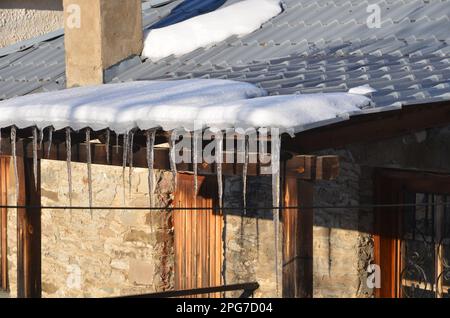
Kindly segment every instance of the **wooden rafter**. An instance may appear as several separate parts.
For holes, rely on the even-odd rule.
[[[353,143],[369,142],[391,138],[426,129],[448,125],[450,124],[450,101],[426,104],[412,105],[406,106],[401,109],[383,112],[371,113],[352,117],[348,120],[322,127],[313,129],[297,134],[295,138],[283,138],[282,148],[286,151],[308,153],[320,150],[332,148],[340,148]]]

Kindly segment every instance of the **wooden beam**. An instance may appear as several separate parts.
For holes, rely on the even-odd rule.
[[[450,124],[450,102],[446,101],[427,104],[413,105],[406,106],[402,109],[356,116],[352,117],[348,120],[326,126],[313,129],[303,132],[297,134],[295,138],[283,138],[282,149],[286,151],[290,151],[297,153],[301,152],[306,153],[329,148],[340,148],[353,143],[364,143],[400,136],[430,128],[444,126]]]
[[[292,298],[311,298],[313,295],[313,209],[308,208],[306,209],[301,208],[297,209],[287,209],[282,212],[283,230],[283,297]],[[285,177],[284,192],[284,202],[285,206],[297,206],[301,205],[309,207],[313,206],[313,183],[309,181],[305,181],[289,175]]]
[[[40,210],[41,202],[40,177],[40,161],[38,161],[37,170],[37,176],[34,175],[33,166],[33,160],[28,158],[18,157],[17,162],[19,181],[19,191],[17,204],[20,206],[32,206],[29,208],[24,208],[18,209],[17,220],[18,233],[17,248],[17,269],[18,297],[33,298],[37,298],[41,297],[41,208]]]
[[[316,156],[310,155],[299,155],[293,157],[286,162],[286,171],[289,175],[297,177],[301,179],[310,180],[314,179],[315,177]]]
[[[300,179],[309,180],[332,180],[336,178],[338,174],[339,164],[339,157],[333,156],[295,155],[292,159],[288,160],[287,167],[287,174],[298,176]],[[123,164],[123,146],[109,145],[108,150],[106,144],[96,143],[90,143],[92,164],[120,166]],[[44,159],[66,161],[67,155],[65,140],[54,139],[48,154],[49,145],[49,141],[43,142],[42,147],[37,153],[38,159]],[[169,152],[169,148],[156,147],[154,150],[154,168],[161,170],[170,170]],[[85,142],[73,142],[71,149],[71,158],[72,162],[86,163],[87,159],[87,147]],[[146,147],[135,142],[133,149],[133,166],[139,168],[147,168],[147,160]],[[222,169],[225,176],[243,175],[243,163],[228,163],[227,160],[228,155],[225,151]],[[33,151],[30,137],[21,139],[25,145],[24,149],[17,147],[16,155],[28,158],[33,158]],[[216,165],[204,162],[198,164],[198,171],[199,175],[216,175]],[[247,174],[250,176],[257,176],[262,174],[262,169],[269,164],[253,163],[249,163]],[[1,143],[2,154],[11,155],[12,151],[9,138],[2,138]],[[182,173],[193,173],[193,163],[181,163],[177,165],[177,170]],[[107,159],[107,149],[109,152],[109,163]],[[81,140],[80,136],[72,140]],[[23,131],[21,135],[27,135]],[[185,156],[190,157],[189,152]]]
[[[286,164],[286,171],[287,175],[298,178],[302,180],[307,180],[311,181],[318,180],[334,180],[338,177],[339,173],[339,156],[323,156],[301,155],[297,155],[288,160]]]
[[[338,177],[339,173],[339,157],[337,156],[318,156],[316,162],[316,180],[334,180]]]
[[[109,162],[107,161],[106,144],[91,143],[91,159],[93,164],[120,166],[123,164],[123,146],[109,146],[110,158]],[[67,155],[65,142],[57,142],[55,139],[50,149],[50,154],[47,153],[49,143],[44,141],[42,149],[38,151],[38,159],[44,159],[66,161]],[[161,170],[170,170],[169,153],[169,149],[156,147],[154,150],[154,168]],[[72,162],[86,163],[87,159],[87,148],[85,143],[73,143],[71,151],[71,156]],[[140,146],[136,144],[134,148],[133,161],[133,166],[139,168],[147,168],[147,164],[146,147]],[[243,175],[243,163],[228,163],[224,162],[222,167],[224,175],[228,176],[239,175]],[[33,153],[32,144],[29,139],[22,139],[26,145],[24,148],[16,147],[16,156],[23,156],[27,158],[33,158]],[[198,164],[198,171],[199,175],[216,175],[216,165],[204,162]],[[261,175],[261,170],[267,164],[253,163],[249,163],[247,175],[252,176]],[[193,173],[193,165],[190,163],[181,163],[176,165],[179,173]],[[12,155],[10,140],[8,138],[2,138],[2,154],[7,155]],[[223,157],[226,158],[226,152]]]

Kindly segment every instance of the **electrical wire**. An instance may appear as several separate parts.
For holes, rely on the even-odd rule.
[[[122,206],[118,207],[86,206],[43,206],[21,205],[0,205],[0,209],[30,209],[53,210],[119,210],[156,211],[166,210],[173,211],[185,211],[187,210],[192,211],[196,210],[213,211],[240,210],[245,208],[242,206],[236,207],[155,207],[130,207]],[[279,209],[280,211],[287,210],[299,210],[322,209],[368,209],[377,208],[381,209],[385,208],[408,207],[444,206],[450,206],[450,202],[443,203],[416,203],[382,204],[352,205],[333,205],[299,206],[288,206],[274,207],[270,206],[260,207],[245,207],[248,210],[268,210]]]

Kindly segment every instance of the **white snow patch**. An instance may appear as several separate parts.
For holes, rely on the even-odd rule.
[[[260,28],[262,24],[280,13],[282,10],[279,0],[245,0],[206,14],[201,15],[166,27],[146,31],[144,38],[144,47],[142,56],[155,61],[171,55],[179,56],[190,52],[202,47],[209,47],[228,38],[233,35],[242,36],[246,35]]]
[[[350,95],[351,94],[362,95],[368,96],[373,93],[377,91],[376,90],[367,84],[365,85],[364,85],[352,88],[348,91]]]
[[[283,131],[293,129],[297,132],[307,125],[322,121],[329,120],[350,113],[356,113],[361,112],[361,109],[371,105],[371,100],[365,96],[346,93],[321,93],[317,94],[308,94],[294,95],[272,96],[243,100],[235,101],[227,103],[202,107],[195,118],[201,122],[207,123],[208,126],[222,129],[236,127],[244,128],[253,127],[257,128],[262,127],[279,128]]]
[[[88,127],[94,130],[99,130],[109,128],[118,133],[124,133],[134,128],[145,130],[156,128],[167,130],[183,128],[187,130],[199,129],[194,124],[202,123],[203,127],[226,128],[238,128],[259,127],[303,130],[305,125],[340,117],[347,118],[349,113],[356,113],[371,105],[371,100],[367,96],[345,93],[310,94],[277,96],[267,96],[265,91],[251,84],[226,80],[211,80],[194,79],[177,81],[146,81],[111,84],[70,89],[60,91],[28,95],[0,102],[0,127],[16,126],[22,128],[36,126],[40,129],[51,126],[58,130],[67,127],[77,130]]]

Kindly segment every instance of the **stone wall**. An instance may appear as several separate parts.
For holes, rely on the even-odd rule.
[[[172,204],[172,177],[170,173],[156,172],[156,199],[155,206],[162,207],[162,211],[130,210],[94,210],[91,215],[90,210],[42,210],[42,281],[43,297],[106,297],[146,293],[173,289],[173,238],[171,224],[171,213],[164,209]],[[124,206],[143,207],[149,205],[147,174],[147,169],[134,169],[130,188],[128,181],[128,167],[125,173],[125,184],[122,178],[122,168],[96,165],[92,165],[93,205],[104,207],[120,207]],[[42,187],[42,206],[69,206],[66,162],[43,160],[41,165]],[[72,163],[73,184],[73,206],[88,206],[88,184],[86,164]],[[9,266],[11,296],[16,296],[16,259],[15,210],[9,213]]]
[[[255,297],[277,297],[277,277],[275,269],[275,257],[277,253],[279,262],[278,271],[278,292],[281,293],[281,231],[277,250],[275,246],[273,216],[272,211],[265,208],[272,206],[271,187],[271,177],[248,177],[247,204],[250,209],[243,216],[241,209],[225,210],[225,278],[227,284],[255,282],[259,282],[260,288],[255,292]],[[229,177],[225,179],[224,208],[243,207],[243,185],[241,177]],[[228,296],[238,296],[238,293],[232,293]]]
[[[0,3],[0,48],[53,31],[63,27],[63,21],[62,0],[2,0]]]
[[[62,211],[44,210],[42,216],[42,260],[43,290],[44,296],[96,297],[135,294],[173,289],[173,238],[171,234],[171,215],[168,211],[96,210],[91,213],[83,210]],[[147,169],[134,169],[130,187],[128,181],[128,168],[125,174],[125,184],[122,178],[122,168],[101,166],[94,165],[92,170],[93,182],[93,206],[126,206],[141,207],[149,205],[147,174]],[[65,162],[42,161],[42,205],[68,205],[67,171]],[[88,183],[85,164],[73,164],[73,205],[88,206]],[[157,172],[156,177],[156,206],[164,208],[170,206],[172,199],[172,178],[170,173]]]
[[[361,211],[357,209],[333,208],[321,208],[314,211],[313,250],[313,271],[314,297],[368,297],[372,296],[372,291],[365,289],[367,277],[366,270],[372,255],[372,239],[370,234],[360,230]],[[353,158],[351,152],[344,150],[330,150],[325,153],[340,155],[340,177],[335,181],[320,181],[315,184],[314,202],[315,206],[352,206],[361,204],[361,192],[362,168]],[[366,223],[371,226],[371,218]]]
[[[393,168],[450,173],[450,126],[438,129],[432,129],[391,139],[369,143],[348,145],[345,149],[330,149],[322,151],[318,154],[339,155],[341,164],[340,177],[335,181],[325,181],[316,183],[314,204],[318,206],[344,205],[365,205],[374,203],[373,190],[373,178],[374,168]],[[341,208],[337,209],[315,209],[314,228],[314,297],[373,297],[373,291],[367,287],[367,266],[374,261],[373,248],[373,212],[371,208],[364,207],[356,209]]]

